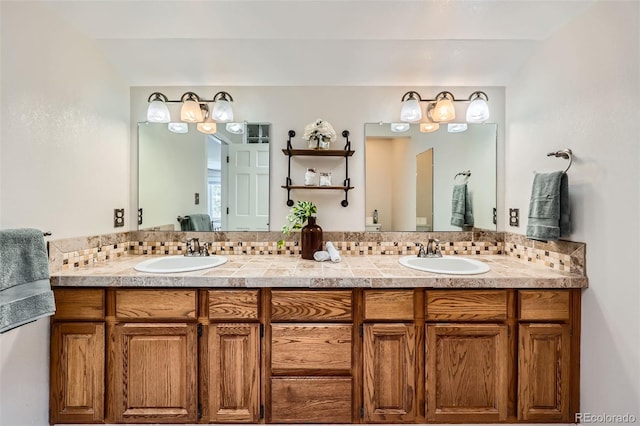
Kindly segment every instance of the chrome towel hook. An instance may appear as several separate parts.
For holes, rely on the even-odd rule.
[[[569,163],[567,167],[564,171],[565,174],[568,171],[572,164],[573,158],[572,154],[572,150],[568,148],[554,152],[550,152],[546,155],[549,156],[553,156],[561,158],[568,159]]]

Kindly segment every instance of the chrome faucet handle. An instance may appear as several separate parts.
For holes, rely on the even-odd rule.
[[[421,243],[419,243],[419,250],[417,256],[418,257],[426,257],[426,253],[424,245]]]
[[[193,254],[192,249],[192,239],[188,239],[185,241],[184,242],[186,246],[185,256],[191,255]]]
[[[210,256],[209,249],[210,243],[206,242],[204,242],[200,251],[200,255],[203,256]]]

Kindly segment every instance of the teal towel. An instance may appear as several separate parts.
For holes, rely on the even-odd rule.
[[[539,173],[535,175],[532,187],[529,209],[526,236],[531,239],[545,241],[554,241],[569,235],[571,230],[568,183],[568,176],[562,171],[548,173]]]
[[[183,232],[189,231],[193,231],[193,224],[189,216],[184,216],[180,222],[180,227]]]
[[[455,186],[454,184],[452,196],[452,208],[451,225],[461,227],[473,226],[474,220],[472,211],[471,200],[468,193],[467,184],[460,184]]]
[[[49,280],[48,257],[42,231],[31,229],[0,230],[0,334],[43,317],[52,315],[55,311],[55,303]]]

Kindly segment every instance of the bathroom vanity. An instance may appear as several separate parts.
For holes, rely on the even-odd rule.
[[[286,256],[232,256],[222,268],[181,274],[157,275],[138,273],[131,266],[144,256],[129,256],[96,268],[85,268],[52,276],[58,310],[52,320],[50,422],[55,423],[370,423],[571,422],[579,408],[580,298],[588,279],[582,275],[526,265],[505,256],[478,256],[493,267],[487,274],[457,277],[409,270],[397,264],[397,256],[362,256],[344,259],[341,264],[320,264]]]

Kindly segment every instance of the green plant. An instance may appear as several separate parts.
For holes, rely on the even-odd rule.
[[[299,201],[292,206],[286,218],[289,223],[282,226],[281,231],[285,236],[289,236],[292,230],[297,230],[302,228],[310,217],[314,216],[317,212],[317,208],[314,203],[307,201]],[[278,248],[282,248],[284,245],[284,239],[278,240]]]

